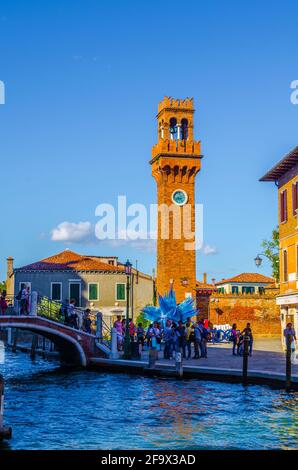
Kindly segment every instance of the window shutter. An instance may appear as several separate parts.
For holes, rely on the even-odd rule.
[[[287,190],[285,190],[284,193],[284,221],[287,221]]]
[[[287,251],[285,250],[283,254],[283,263],[284,267],[283,265],[284,270],[283,268],[284,276],[284,282],[287,282],[288,280],[288,274],[287,257]]]
[[[284,192],[281,192],[280,195],[280,223],[284,222]]]
[[[294,217],[296,215],[296,211],[298,208],[298,182],[295,182],[292,186],[292,201],[293,213]]]

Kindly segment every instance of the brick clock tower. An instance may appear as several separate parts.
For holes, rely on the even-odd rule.
[[[150,162],[152,169],[152,174],[157,183],[158,203],[157,277],[157,292],[162,295],[169,291],[170,285],[173,281],[178,303],[190,295],[195,299],[196,277],[196,253],[194,245],[195,239],[195,178],[200,169],[201,164],[200,141],[193,141],[193,118],[194,112],[193,99],[176,100],[166,96],[159,104],[157,117],[158,127],[158,143],[152,148],[152,158]],[[165,228],[168,223],[168,232]]]

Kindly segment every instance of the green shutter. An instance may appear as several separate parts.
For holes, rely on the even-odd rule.
[[[96,284],[89,284],[89,299],[90,301],[94,301],[98,300],[98,285]]]
[[[125,284],[117,284],[117,300],[125,300]]]
[[[61,299],[61,284],[59,283],[53,283],[52,286],[52,300],[60,301]]]

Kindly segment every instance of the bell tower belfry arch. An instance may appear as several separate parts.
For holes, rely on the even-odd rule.
[[[170,284],[173,280],[178,303],[182,301],[189,295],[195,297],[196,275],[195,226],[195,178],[201,167],[200,141],[193,141],[193,119],[194,111],[192,98],[182,100],[166,97],[159,103],[157,116],[158,130],[158,142],[152,149],[152,158],[150,162],[152,169],[152,174],[157,184],[158,216],[157,263],[157,290],[162,295],[169,290]],[[168,231],[164,228],[168,221]],[[176,227],[180,220],[180,229]]]

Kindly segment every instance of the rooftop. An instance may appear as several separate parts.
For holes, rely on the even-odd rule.
[[[270,284],[274,283],[274,279],[270,277],[268,277],[258,273],[242,273],[240,274],[230,278],[224,279],[218,282],[216,282],[216,286],[225,284],[230,283],[257,283]]]
[[[64,251],[52,256],[28,265],[18,268],[18,270],[33,271],[55,271],[59,270],[63,271],[67,270],[72,271],[100,271],[104,272],[108,271],[115,272],[123,272],[123,266],[114,266],[98,260],[92,256],[81,255],[70,250],[66,250]]]
[[[298,163],[298,146],[297,146],[281,160],[269,171],[258,181],[264,182],[273,181],[273,182],[277,180]]]

